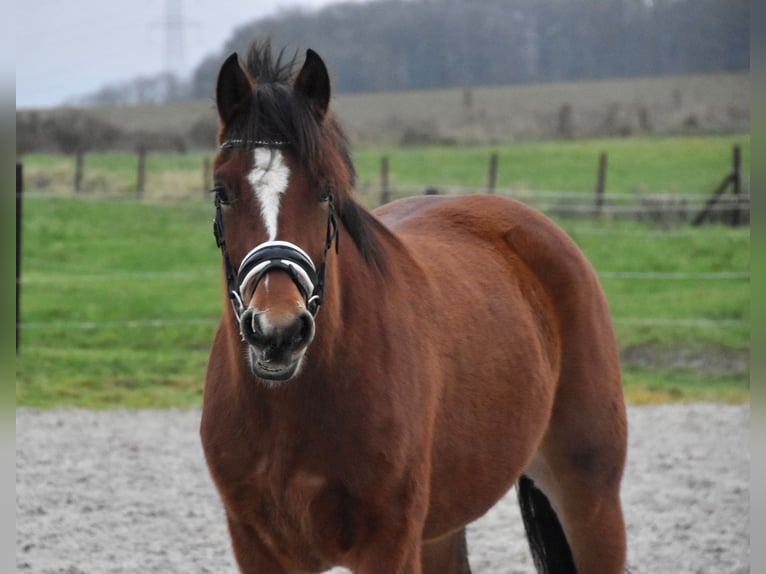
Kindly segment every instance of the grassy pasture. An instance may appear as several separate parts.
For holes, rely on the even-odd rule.
[[[201,201],[179,204],[163,203],[141,204],[131,201],[81,201],[76,199],[30,200],[25,203],[23,317],[28,326],[23,332],[23,354],[17,360],[17,404],[44,406],[67,404],[86,406],[188,406],[199,401],[206,356],[222,303],[218,273],[220,257],[212,238],[212,206]],[[162,321],[162,326],[140,325],[141,320]]]
[[[40,406],[140,407],[187,406],[199,403],[208,349],[224,304],[221,291],[220,258],[211,234],[212,207],[202,182],[202,153],[148,155],[145,202],[135,202],[136,156],[117,153],[86,156],[85,191],[79,199],[72,196],[73,158],[35,154],[25,157],[26,200],[24,227],[23,355],[17,359],[17,404]],[[623,272],[700,273],[741,272],[749,270],[749,231],[718,227],[658,229],[639,223],[604,221],[560,221],[601,272],[623,352],[628,396],[635,402],[666,400],[747,400],[748,390],[750,288],[747,278],[703,280],[693,278],[631,279],[618,277]],[[634,194],[710,192],[730,167],[731,145],[742,144],[744,171],[749,174],[750,142],[747,135],[700,138],[655,138],[533,143],[498,146],[397,148],[361,146],[355,153],[362,201],[373,207],[377,202],[380,156],[389,155],[392,186],[457,185],[480,188],[486,184],[488,157],[493,150],[499,153],[498,188],[576,191],[590,197],[594,185],[597,155],[602,150],[610,153],[607,193],[627,197]],[[125,198],[117,201],[98,200],[108,192]]]
[[[193,153],[183,154],[163,152],[147,154],[145,195],[155,198],[184,195],[203,194],[203,158],[212,154]],[[127,198],[136,197],[138,160],[136,154],[124,152],[86,154],[84,164],[83,195],[122,194]],[[28,189],[63,195],[72,194],[75,169],[75,157],[50,154],[29,154],[24,157],[25,184]]]
[[[101,408],[191,406],[199,403],[207,355],[217,320],[225,307],[221,288],[220,257],[211,234],[212,205],[198,196],[184,201],[85,201],[70,197],[56,199],[31,197],[26,201],[24,226],[23,353],[16,361],[16,404],[43,407],[70,405]],[[750,281],[741,279],[707,281],[691,279],[669,280],[602,278],[608,295],[623,353],[644,350],[669,355],[658,364],[639,362],[625,364],[625,381],[629,398],[635,402],[666,400],[748,400],[748,357]],[[662,230],[628,222],[580,222],[563,220],[562,224],[582,247],[598,271],[739,272],[749,269],[749,229],[714,228]],[[720,365],[717,357],[741,359],[733,368]],[[703,369],[694,367],[694,361],[708,361]],[[689,319],[700,319],[704,322],[683,323]]]

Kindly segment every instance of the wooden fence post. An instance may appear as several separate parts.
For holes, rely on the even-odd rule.
[[[700,211],[692,222],[692,225],[699,226],[704,220],[707,215],[712,212],[712,208],[717,202],[720,196],[724,194],[728,187],[732,182],[734,175],[730,173],[724,179],[709,199],[708,199],[703,207],[702,211]]]
[[[381,195],[380,204],[383,205],[390,201],[389,172],[389,161],[388,156],[383,156],[381,159]]]
[[[734,201],[734,209],[732,215],[732,226],[740,226],[742,221],[741,200],[741,194],[742,190],[741,181],[741,149],[738,143],[733,146],[733,167],[732,178]]]
[[[739,225],[741,222],[740,204],[741,196],[741,151],[739,145],[735,145],[733,149],[733,167],[731,172],[727,174],[692,222],[692,225],[697,226],[701,225],[707,216],[712,213],[713,207],[727,190],[729,185],[733,185],[736,201],[731,221],[732,225]]]
[[[138,198],[142,200],[145,189],[146,173],[146,160],[147,150],[144,145],[140,145],[137,150],[138,159],[137,164],[137,178],[136,189]]]
[[[596,215],[600,216],[602,214],[605,197],[605,188],[608,160],[607,152],[601,152],[599,156],[598,172],[596,189],[595,206]]]
[[[495,192],[496,187],[498,164],[498,156],[497,152],[493,152],[490,157],[489,166],[488,179],[487,192],[491,194]]]
[[[23,185],[23,166],[20,162],[16,162],[16,354],[20,354],[21,338],[21,314],[20,310],[21,296],[21,280],[22,258],[22,251],[21,247],[22,241],[22,207]]]
[[[211,173],[211,161],[209,156],[205,155],[203,158],[202,175],[202,185],[203,194],[207,194],[208,191],[212,188]]]
[[[79,194],[82,190],[82,186],[84,177],[84,159],[85,153],[83,149],[79,148],[75,152],[75,162],[74,185],[74,192]]]

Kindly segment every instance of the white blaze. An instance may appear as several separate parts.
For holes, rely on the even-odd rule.
[[[272,150],[264,148],[255,148],[254,153],[254,168],[248,175],[248,179],[255,193],[261,208],[261,213],[268,235],[268,241],[276,240],[281,195],[286,191],[289,180],[289,170],[283,159],[282,153],[278,150]]]

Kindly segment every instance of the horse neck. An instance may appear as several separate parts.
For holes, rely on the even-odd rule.
[[[339,250],[329,252],[326,286],[327,291],[326,298],[317,318],[317,339],[312,344],[334,357],[342,356],[349,345],[369,345],[368,333],[381,331],[381,311],[389,292],[398,282],[397,270],[394,265],[389,265],[388,259],[403,248],[396,237],[379,223],[368,230],[374,234],[382,252],[385,263],[381,266],[367,261],[341,222]]]
[[[228,323],[229,359],[237,363],[238,379],[242,385],[240,397],[248,403],[258,404],[260,409],[276,409],[284,421],[299,416],[306,404],[318,405],[349,388],[362,371],[367,372],[370,347],[388,357],[397,344],[398,334],[396,320],[390,317],[391,309],[400,309],[414,296],[407,286],[411,284],[411,270],[416,269],[406,248],[392,232],[376,221],[371,221],[374,228],[370,230],[378,241],[385,260],[385,270],[380,269],[366,260],[342,223],[340,223],[340,244],[337,254],[334,248],[328,252],[325,300],[317,315],[315,339],[309,347],[303,368],[297,378],[276,389],[267,387],[254,381],[244,354],[238,326],[233,319]]]

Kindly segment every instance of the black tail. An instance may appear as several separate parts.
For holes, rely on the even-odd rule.
[[[577,574],[570,548],[561,525],[545,494],[536,487],[531,479],[522,474],[517,485],[518,497],[521,513],[535,566],[540,574]]]
[[[471,574],[470,563],[469,563],[467,543],[466,529],[463,528],[461,536],[459,554],[460,552],[459,566],[459,570],[458,570],[460,574]]]

